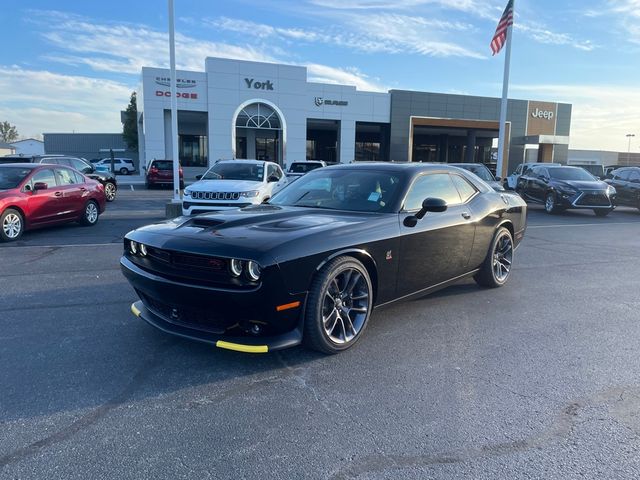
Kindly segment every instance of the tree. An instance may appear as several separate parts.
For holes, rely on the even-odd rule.
[[[138,135],[137,112],[137,98],[135,90],[131,95],[129,103],[124,113],[123,124],[123,139],[129,149],[133,151],[138,151]]]
[[[11,125],[8,121],[0,122],[0,138],[3,142],[8,143],[16,141],[19,137],[17,129],[14,125]]]

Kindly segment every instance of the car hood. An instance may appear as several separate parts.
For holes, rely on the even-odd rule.
[[[304,242],[309,253],[316,249],[320,251],[328,248],[329,244],[340,243],[342,235],[348,230],[349,234],[367,236],[364,232],[376,228],[380,223],[372,220],[387,221],[397,224],[397,214],[384,214],[323,210],[314,208],[277,206],[264,204],[245,208],[198,215],[193,217],[180,217],[170,221],[146,226],[129,233],[126,237],[155,247],[204,254],[244,258],[257,258],[264,255],[276,261],[284,260],[295,250],[290,243],[305,237],[313,237]]]
[[[221,179],[219,180],[200,180],[191,185],[186,189],[189,191],[220,192],[240,192],[260,189],[265,183],[258,181],[232,180],[227,180]]]
[[[494,190],[502,192],[506,190],[505,189],[502,183],[498,181],[485,181],[488,185],[492,187]]]
[[[554,185],[560,188],[565,187],[570,187],[579,190],[606,190],[608,186],[605,182],[599,181],[584,181],[562,180],[554,180]]]

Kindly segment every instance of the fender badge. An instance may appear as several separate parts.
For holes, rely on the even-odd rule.
[[[386,260],[391,260],[393,258],[392,255],[392,251],[390,250],[386,252]]]

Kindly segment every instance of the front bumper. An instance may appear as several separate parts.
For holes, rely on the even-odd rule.
[[[616,195],[609,195],[603,191],[583,191],[573,194],[568,194],[564,192],[558,191],[556,193],[556,200],[559,205],[564,208],[575,209],[613,209],[616,205]]]
[[[267,276],[258,288],[247,290],[228,289],[187,283],[162,277],[139,267],[123,256],[120,269],[136,291],[141,300],[131,307],[134,314],[160,330],[179,336],[215,345],[222,348],[258,353],[290,347],[301,343],[303,315],[307,293],[289,294],[280,279],[279,272]]]
[[[220,211],[237,209],[253,205],[257,205],[261,202],[252,202],[248,199],[243,199],[239,201],[228,200],[230,201],[214,201],[192,200],[183,200],[182,211],[183,211],[183,215],[188,216],[202,213]]]

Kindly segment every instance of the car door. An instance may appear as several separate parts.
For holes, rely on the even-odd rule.
[[[629,171],[630,173],[626,185],[625,200],[629,206],[640,208],[640,170],[634,169]]]
[[[612,172],[612,178],[606,182],[611,185],[616,189],[617,195],[616,194],[618,204],[625,205],[627,204],[626,198],[628,195],[627,188],[628,190],[627,181],[631,172],[627,169],[619,169]]]
[[[60,167],[56,167],[54,170],[58,187],[62,194],[59,198],[59,203],[60,207],[59,216],[66,219],[74,219],[79,217],[83,209],[83,196],[87,189],[84,184],[79,182],[74,171],[68,168]]]
[[[36,171],[32,176],[28,184],[30,191],[27,201],[29,213],[29,222],[35,225],[55,222],[60,220],[59,213],[60,209],[59,200],[62,194],[57,185],[54,172],[53,167]],[[48,188],[40,190],[35,190],[35,183],[45,184]]]
[[[549,174],[547,168],[537,167],[532,169],[527,178],[527,195],[535,201],[544,202],[549,180]]]
[[[286,181],[286,177],[278,165],[274,164],[267,164],[266,174],[267,188],[268,196],[270,197],[283,187]],[[270,182],[269,179],[274,177],[279,179],[274,182]]]
[[[399,266],[397,288],[399,296],[413,293],[451,279],[466,272],[472,248],[475,229],[472,213],[467,203],[463,203],[459,193],[449,173],[425,173],[415,179],[406,196],[399,217],[401,233]],[[431,212],[426,214],[414,227],[406,226],[404,220],[418,212],[425,198],[441,198],[447,202],[448,207],[446,211],[437,213]]]

